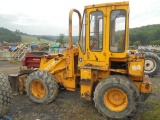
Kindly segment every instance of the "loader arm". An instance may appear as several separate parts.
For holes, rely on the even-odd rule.
[[[50,72],[56,79],[58,83],[62,85],[68,90],[75,91],[78,83],[76,79],[79,75],[78,70],[77,64],[78,66],[78,56],[79,52],[77,47],[73,47],[72,42],[72,16],[75,11],[78,15],[79,19],[79,33],[80,33],[82,21],[81,15],[79,11],[75,9],[71,9],[70,13],[69,14],[69,35],[68,46],[66,50],[63,54],[54,54],[46,55],[42,56],[42,57],[39,70],[45,70]]]

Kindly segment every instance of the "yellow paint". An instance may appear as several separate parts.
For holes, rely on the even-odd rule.
[[[122,90],[115,88],[109,90],[105,93],[104,98],[104,102],[107,108],[111,110],[111,111],[120,112],[124,110],[126,108],[128,104],[128,100],[127,96]]]
[[[141,84],[141,88],[140,92],[143,93],[151,93],[152,91],[152,84],[141,83],[143,84]]]
[[[137,61],[129,62],[129,75],[133,76],[138,77],[143,75],[144,67],[144,60],[141,60]]]
[[[100,81],[112,74],[119,74],[123,75],[128,76],[130,80],[134,81],[135,84],[140,92],[147,93],[151,93],[152,90],[151,83],[148,89],[147,83],[145,83],[143,77],[144,77],[143,73],[144,65],[144,58],[138,55],[134,52],[127,54],[129,42],[129,2],[118,2],[116,3],[111,3],[85,6],[85,13],[84,15],[85,21],[81,22],[81,16],[77,10],[73,9],[71,10],[69,18],[69,45],[66,50],[62,55],[54,54],[47,56],[46,55],[42,56],[41,62],[39,70],[46,70],[50,72],[56,79],[58,83],[63,85],[67,90],[74,91],[77,89],[77,84],[81,85],[80,86],[81,97],[91,101],[91,96],[93,93],[93,85],[98,83]],[[128,103],[128,99],[124,92],[118,89],[112,89],[107,92],[106,93],[104,98],[105,104],[108,108],[117,112],[125,109]],[[125,26],[124,30],[126,32],[117,38],[120,38],[116,40],[116,28],[115,26],[116,20],[112,21],[111,13],[116,10],[121,10],[125,11]],[[74,12],[78,13],[79,19],[79,26],[80,24],[79,31],[82,26],[82,31],[80,34],[80,38],[79,42],[78,47],[72,47],[72,13]],[[92,49],[90,45],[91,40],[90,39],[92,36],[99,37],[99,42],[104,44],[100,44],[101,49],[97,51]],[[95,12],[99,11],[103,16],[97,18],[94,23],[95,27],[92,32],[90,32],[90,24],[91,20],[90,15]],[[116,104],[116,100],[112,99],[112,94],[118,93],[122,99]],[[102,24],[102,34],[96,34],[100,32],[91,33],[93,32],[100,29],[99,24]],[[111,42],[116,42],[117,48],[113,47]],[[120,48],[124,45],[124,49],[121,52]],[[115,53],[114,49],[118,50]],[[112,37],[113,41],[110,41]],[[81,79],[79,81],[77,77]],[[110,30],[112,26],[112,31]],[[109,100],[111,102],[106,102]],[[49,60],[48,58],[52,58]]]
[[[91,100],[92,91],[93,81],[94,83],[93,79],[94,81],[93,75],[93,71],[90,69],[81,69],[81,83],[80,81],[81,85],[81,97],[87,99],[87,100]]]
[[[38,80],[34,80],[31,84],[30,87],[31,94],[37,98],[41,99],[42,98],[45,96],[46,92],[46,90],[42,82]]]

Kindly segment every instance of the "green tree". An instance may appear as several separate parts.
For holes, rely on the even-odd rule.
[[[41,38],[39,37],[37,37],[37,38],[39,42]]]
[[[22,36],[18,35],[12,31],[9,30],[4,28],[0,28],[0,42],[3,43],[3,41],[12,43],[21,42],[21,37]]]
[[[130,28],[129,32],[130,34],[130,36],[129,37],[132,44],[130,45],[133,45],[136,40],[140,40],[142,46],[143,45],[149,45],[151,41],[160,40],[160,33],[159,35],[160,31],[160,24],[156,24],[152,25],[149,25],[136,28]]]
[[[139,41],[135,41],[134,44],[136,47],[140,46],[141,44],[141,42]]]
[[[153,40],[155,41],[151,41],[149,44],[153,46],[160,46],[160,40]]]
[[[62,44],[66,43],[64,41],[64,34],[60,34],[57,40],[55,41],[61,43]]]

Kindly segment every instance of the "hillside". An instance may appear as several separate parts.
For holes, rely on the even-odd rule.
[[[47,42],[56,41],[59,37],[60,36],[44,35],[29,35],[26,33],[20,32],[22,31],[17,30],[14,32],[4,28],[0,28],[0,42],[2,43],[4,41],[13,43],[14,42],[30,43],[33,42]],[[147,45],[151,43],[151,41],[160,40],[160,24],[155,24],[153,25],[149,25],[135,28],[131,28],[129,29],[129,33],[130,45],[133,45],[135,41],[140,41],[141,43],[141,45]],[[79,38],[78,36],[73,36],[73,43],[77,43]],[[64,43],[67,43],[68,41],[68,36],[64,36],[63,41],[64,39]]]
[[[37,43],[41,43],[48,42],[46,43],[51,42],[52,42],[52,41],[44,39],[37,37],[26,35],[21,35],[21,43],[24,43],[22,44],[27,43],[35,42]]]
[[[130,37],[129,35],[130,41],[130,43],[132,46],[135,41],[140,41],[142,45],[148,45],[151,41],[160,40],[160,24],[155,24],[153,25],[149,25],[136,28],[130,28]]]
[[[7,42],[13,42],[11,43],[17,42],[21,42],[21,36],[16,34],[12,31],[8,30],[9,29],[3,28],[1,26],[0,31],[0,43]]]

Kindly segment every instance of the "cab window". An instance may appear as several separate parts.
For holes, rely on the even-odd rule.
[[[83,54],[85,54],[86,50],[85,52],[86,44],[86,12],[85,10],[83,16],[82,27],[81,34],[79,40],[79,45]]]
[[[126,28],[125,30],[126,26],[126,11],[124,10],[114,10],[111,12],[110,19],[110,51],[113,52],[124,52],[125,48],[125,40]]]
[[[93,11],[95,12],[91,12],[90,15],[90,50],[93,51],[102,51],[103,46],[101,45],[103,45],[102,40],[103,42],[103,13],[100,11]]]

